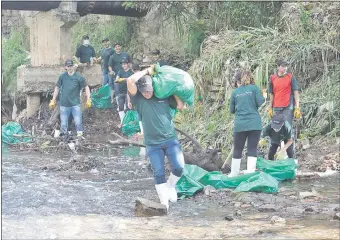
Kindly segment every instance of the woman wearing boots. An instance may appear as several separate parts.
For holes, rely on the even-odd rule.
[[[260,138],[262,127],[261,118],[258,111],[258,107],[262,105],[265,101],[264,97],[263,97],[259,88],[255,84],[254,80],[250,71],[245,71],[238,75],[236,78],[238,88],[233,90],[230,101],[230,112],[235,114],[234,127],[234,148],[231,169],[231,173],[227,176],[232,177],[239,175],[243,148],[247,139],[247,169],[244,173],[250,173],[255,172],[256,168],[257,154],[257,146]]]

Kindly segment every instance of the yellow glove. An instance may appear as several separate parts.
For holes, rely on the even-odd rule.
[[[274,113],[272,108],[269,108],[267,111],[268,117],[271,119],[273,117]]]
[[[266,139],[262,138],[261,140],[260,138],[259,145],[261,148],[266,147],[267,143]]]
[[[91,100],[92,99],[88,99],[86,102],[85,107],[87,108],[91,108],[92,105]]]
[[[301,117],[301,112],[299,107],[296,107],[294,110],[294,116],[296,119],[300,119]]]
[[[274,156],[276,160],[283,160],[285,156],[285,151],[282,150],[280,151],[279,152],[274,155],[276,156]]]
[[[56,102],[52,99],[49,104],[49,108],[52,109],[54,109],[56,105]]]
[[[120,83],[121,82],[125,79],[123,78],[118,78],[114,81],[117,83]]]

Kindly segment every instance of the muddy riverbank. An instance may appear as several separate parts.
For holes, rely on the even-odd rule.
[[[147,167],[143,156],[139,156],[139,148],[126,148],[110,152],[92,153],[86,156],[24,154],[8,153],[3,156],[2,163],[2,235],[4,239],[97,239],[101,238],[128,239],[213,239],[238,238],[257,239],[337,239],[340,225],[336,214],[339,214],[339,193],[338,174],[323,178],[305,181],[285,182],[280,184],[280,192],[276,194],[250,193],[235,193],[230,189],[216,190],[208,188],[192,197],[170,205],[170,213],[164,217],[138,218],[134,216],[134,205],[137,197],[143,197],[154,201],[158,201],[152,178],[152,173]]]

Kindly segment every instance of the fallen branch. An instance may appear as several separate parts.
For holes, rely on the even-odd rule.
[[[116,141],[109,140],[108,142],[112,145],[130,145],[142,147],[146,147],[145,145],[137,142],[126,140],[120,139],[122,140],[114,140]]]
[[[185,132],[177,128],[174,129],[186,137],[189,138],[194,145],[200,153],[203,149],[202,147],[198,142],[198,141]]]

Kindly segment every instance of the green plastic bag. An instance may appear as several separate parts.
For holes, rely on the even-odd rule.
[[[201,168],[194,165],[185,164],[184,168],[184,172],[182,176],[176,185],[176,190],[180,198],[182,198],[192,196],[197,192],[202,190],[205,186],[198,181],[209,172]]]
[[[244,181],[243,181],[236,187],[235,192],[250,192],[248,191],[257,192],[274,193],[278,192],[278,182],[275,178],[268,174],[263,172],[254,172],[256,173],[246,174],[242,176],[244,177],[248,177],[248,179]]]
[[[257,169],[269,174],[273,177],[280,181],[291,179],[294,179],[296,173],[297,167],[295,160],[295,159],[275,160],[277,161],[266,160],[260,157],[258,157],[256,165]]]
[[[102,87],[96,92],[91,93],[91,97],[92,105],[97,108],[101,109],[105,109],[112,108],[111,97],[111,90],[109,85],[108,84]]]
[[[9,122],[2,126],[2,134],[1,132],[2,138],[2,142],[8,144],[15,144],[23,142],[28,142],[32,140],[31,138],[27,137],[15,137],[12,135],[16,134],[25,135],[25,133],[23,132],[20,124],[16,122]]]
[[[166,98],[174,95],[178,96],[181,100],[191,106],[194,102],[194,95],[195,91],[194,87],[194,83],[190,75],[186,72],[180,69],[166,65],[161,67],[157,64],[155,67],[156,74],[152,76],[153,82],[154,93],[157,98]]]
[[[126,136],[130,137],[131,136],[138,132],[140,132],[139,121],[138,115],[137,111],[133,110],[128,110],[130,111],[127,111],[123,119],[122,133]]]

